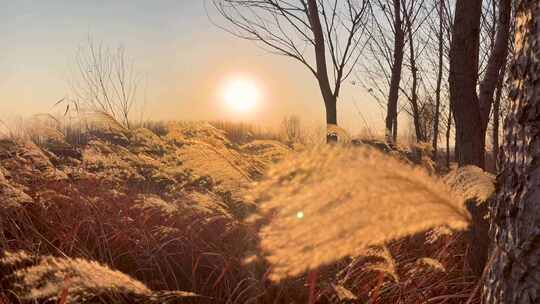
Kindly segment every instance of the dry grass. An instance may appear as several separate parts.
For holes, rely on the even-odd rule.
[[[80,294],[97,295],[101,301],[116,303],[180,303],[193,295],[184,291],[206,296],[193,302],[236,303],[307,303],[390,303],[462,303],[476,283],[466,263],[467,240],[462,232],[469,220],[461,198],[423,170],[403,163],[393,156],[367,148],[327,147],[292,149],[290,143],[268,139],[264,134],[252,136],[246,144],[245,128],[235,137],[206,123],[155,123],[132,129],[119,128],[102,116],[100,126],[92,129],[74,127],[70,137],[63,130],[53,146],[50,135],[42,135],[49,140],[38,146],[21,139],[0,139],[0,251],[5,251],[0,266],[0,274],[10,276],[7,280],[0,279],[0,303],[7,296],[11,301],[38,299],[62,302],[94,302],[81,300]],[[471,184],[458,173],[447,177],[446,182],[458,191]],[[250,215],[261,220],[255,223],[243,220]],[[264,257],[247,263],[246,256]],[[85,141],[75,140],[76,133]]]
[[[113,270],[106,266],[96,262],[78,258],[62,258],[45,255],[39,256],[33,256],[23,251],[15,252],[6,251],[0,258],[0,272],[3,276],[0,287],[8,291],[12,299],[16,299],[17,303],[33,303],[37,301],[61,303],[67,304],[72,303],[143,303],[147,304],[170,303],[209,303],[210,299],[193,293],[178,291],[153,292],[142,283],[121,272]]]
[[[226,121],[211,121],[210,124],[216,128],[224,131],[227,139],[233,143],[241,145],[256,140],[274,140],[278,141],[282,139],[282,138],[278,132],[252,124],[248,123],[237,123]]]
[[[6,251],[0,262],[0,267],[11,282],[15,282],[11,291],[15,293],[23,300],[32,300],[41,299],[58,300],[64,289],[68,291],[63,303],[74,303],[87,302],[92,297],[94,301],[100,298],[104,300],[121,295],[128,296],[132,298],[149,296],[151,292],[144,284],[133,279],[126,275],[95,262],[82,259],[70,259],[47,256],[33,257],[24,252],[11,253]],[[17,269],[20,264],[31,264],[27,266]],[[15,269],[11,274],[7,271],[10,267]]]
[[[115,118],[104,112],[82,112],[75,115],[62,115],[40,114],[34,115],[26,119],[18,119],[6,122],[0,120],[0,138],[8,139],[29,140],[40,146],[45,147],[52,143],[65,142],[71,145],[78,146],[84,146],[91,140],[92,134],[102,131],[103,129],[126,130]],[[130,123],[133,130],[143,128],[149,130],[155,134],[162,137],[168,134],[167,122],[159,121],[142,121]]]
[[[445,178],[446,183],[450,185],[454,192],[458,193],[465,199],[475,199],[478,203],[483,203],[490,199],[495,192],[495,177],[489,173],[485,172],[480,168],[475,166],[465,166],[467,167],[460,168],[449,173]]]
[[[8,140],[0,141],[0,194],[2,201],[0,215],[0,250],[14,250],[23,249],[36,255],[51,254],[85,259],[108,265],[138,279],[154,290],[188,290],[209,296],[220,302],[242,303],[258,294],[258,283],[248,269],[243,269],[241,262],[245,251],[254,246],[254,238],[240,220],[249,205],[237,200],[225,186],[216,183],[220,176],[196,175],[188,166],[191,147],[198,146],[197,155],[206,147],[219,150],[219,133],[212,129],[183,127],[182,132],[191,133],[192,139],[187,136],[161,138],[147,130],[123,130],[105,129],[90,135],[91,139],[88,145],[69,148],[80,152],[76,158],[71,157],[68,149],[53,153],[28,142]],[[248,154],[242,160],[238,151],[229,151],[247,164],[251,161]],[[7,197],[11,202],[9,207],[3,202]],[[9,172],[9,180],[3,176]],[[220,169],[233,170],[228,167]]]

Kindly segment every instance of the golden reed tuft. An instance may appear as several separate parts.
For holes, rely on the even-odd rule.
[[[369,148],[345,148],[336,146],[313,149],[292,157],[275,166],[269,171],[267,179],[255,185],[251,193],[252,197],[260,206],[259,213],[253,220],[260,219],[265,223],[259,233],[262,249],[272,267],[270,279],[277,281],[331,263],[347,256],[358,255],[369,246],[380,244],[442,225],[454,229],[465,229],[469,222],[469,216],[461,202],[444,183],[429,176],[426,172],[407,165],[392,157]]]
[[[389,250],[386,246],[382,246],[368,249],[363,255],[366,257],[370,257],[375,258],[380,261],[369,263],[366,266],[366,270],[376,272],[382,273],[389,278],[395,283],[399,283],[400,281],[399,275],[397,269],[397,263]]]
[[[452,171],[444,178],[444,182],[448,184],[454,192],[459,193],[465,200],[472,199],[476,199],[480,203],[484,203],[490,199],[495,193],[495,177],[492,175],[475,166],[466,166]]]
[[[64,303],[79,303],[84,302],[90,298],[96,299],[101,297],[105,298],[114,295],[131,295],[135,297],[149,297],[152,293],[144,284],[118,271],[112,270],[98,262],[75,258],[60,258],[49,256],[34,257],[24,252],[4,252],[3,257],[0,261],[0,269],[12,267],[16,269],[10,275],[15,282],[13,290],[22,300],[57,299],[66,289],[68,293]],[[20,263],[30,263],[25,267],[18,269]]]

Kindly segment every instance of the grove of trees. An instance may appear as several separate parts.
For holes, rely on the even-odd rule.
[[[506,108],[504,102],[507,91],[505,81],[507,58],[511,52],[512,11],[515,4],[510,0],[463,1],[459,0],[363,0],[359,1],[301,0],[211,0],[223,19],[220,24],[224,29],[238,37],[256,42],[274,53],[292,58],[304,65],[314,76],[320,89],[326,112],[326,123],[333,125],[338,124],[337,104],[344,82],[352,78],[352,82],[361,86],[371,95],[386,113],[385,124],[386,141],[391,144],[397,142],[399,114],[411,119],[417,143],[431,143],[434,160],[440,156],[440,143],[445,141],[448,163],[450,159],[449,151],[455,146],[455,160],[461,165],[471,164],[485,168],[486,139],[490,136],[493,159],[497,158],[500,142],[500,120]]]
[[[540,245],[540,174],[538,170],[540,155],[540,98],[537,77],[540,65],[538,54],[540,50],[540,2],[531,0],[259,0],[212,0],[215,6],[226,21],[224,28],[239,37],[257,42],[267,47],[273,52],[293,58],[308,68],[315,77],[320,88],[326,111],[326,122],[335,126],[338,122],[336,106],[343,83],[353,75],[354,81],[363,87],[385,111],[385,138],[390,145],[397,141],[399,114],[410,117],[417,143],[431,143],[434,160],[440,156],[439,145],[445,136],[447,164],[450,162],[451,139],[455,140],[455,160],[459,166],[474,165],[485,170],[487,150],[491,150],[494,161],[499,160],[498,197],[490,208],[490,251],[485,273],[483,297],[486,303],[539,303]],[[505,117],[505,126],[501,144],[501,120]],[[491,149],[486,147],[491,137]],[[328,141],[337,140],[329,136]]]

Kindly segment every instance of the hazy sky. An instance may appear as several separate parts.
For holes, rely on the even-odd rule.
[[[90,34],[96,40],[111,46],[123,45],[136,63],[136,70],[147,78],[147,99],[146,116],[155,119],[233,119],[233,115],[224,109],[221,88],[228,80],[239,76],[254,80],[261,89],[263,97],[256,110],[234,118],[258,122],[264,125],[275,124],[285,115],[298,114],[307,122],[324,123],[323,104],[314,78],[303,66],[288,58],[269,54],[251,42],[242,41],[217,28],[209,21],[205,8],[205,0],[32,0],[3,1],[0,13],[0,117],[15,116],[55,111],[51,107],[55,102],[69,93],[68,81],[72,74],[76,50]],[[362,90],[347,83],[339,102],[340,111],[339,116],[340,123],[347,128],[358,130],[365,124],[358,114],[353,102],[357,103],[371,127],[382,128],[382,114],[375,102],[366,96]]]

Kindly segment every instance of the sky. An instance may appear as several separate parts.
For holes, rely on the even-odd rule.
[[[111,47],[122,46],[133,60],[137,73],[143,75],[147,102],[144,108],[144,117],[154,120],[230,120],[254,122],[263,126],[276,125],[284,116],[297,115],[306,123],[324,125],[324,107],[315,79],[305,67],[289,58],[268,53],[252,42],[239,39],[220,29],[209,20],[209,13],[214,21],[219,19],[204,0],[65,0],[23,0],[11,1],[3,0],[0,16],[0,99],[0,118],[13,117],[27,117],[35,114],[59,112],[53,106],[56,101],[70,94],[69,81],[74,77],[75,57],[77,50],[89,37]],[[360,131],[367,125],[376,131],[382,131],[383,113],[377,104],[362,89],[346,82],[338,104],[340,125],[354,132]],[[237,78],[251,79],[260,90],[261,97],[254,110],[240,114],[233,113],[223,104],[223,87],[229,80]]]

